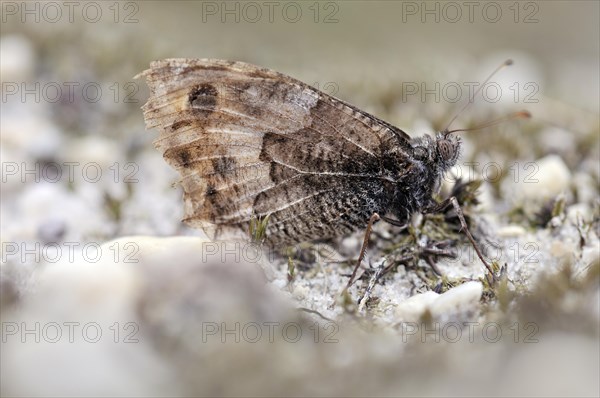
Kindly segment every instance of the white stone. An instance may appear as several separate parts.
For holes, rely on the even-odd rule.
[[[504,196],[516,203],[522,204],[532,201],[539,203],[547,201],[554,198],[559,194],[568,190],[570,186],[571,178],[571,173],[560,156],[556,155],[549,155],[534,162],[534,166],[530,167],[525,170],[521,167],[517,176],[510,176],[505,179],[502,185]]]
[[[453,288],[444,293],[435,299],[431,304],[431,312],[434,317],[446,317],[461,313],[465,311],[477,308],[484,288],[480,282],[470,281]]]
[[[398,320],[404,322],[416,322],[437,298],[438,298],[439,294],[432,291],[428,291],[424,293],[417,294],[400,303],[396,308],[395,312]]]
[[[35,54],[32,46],[29,40],[24,36],[16,34],[3,36],[0,40],[0,75],[2,82],[15,82],[27,80],[32,74],[35,64]]]
[[[395,314],[398,321],[405,322],[418,322],[423,314],[428,310],[430,311],[432,316],[437,319],[446,319],[455,315],[477,308],[483,291],[482,283],[473,281],[467,282],[451,289],[441,295],[431,291],[415,295],[402,302],[396,307]]]
[[[593,177],[586,173],[578,172],[573,175],[573,184],[577,198],[577,202],[591,203],[598,198],[598,191],[597,184]],[[595,165],[598,167],[598,164]]]
[[[567,220],[577,226],[580,221],[591,221],[592,217],[592,211],[590,207],[587,203],[578,203],[567,207],[566,216]]]
[[[573,153],[576,149],[575,143],[578,142],[573,139],[573,132],[566,130],[563,128],[553,126],[545,129],[540,133],[540,145],[543,151],[550,153]]]
[[[517,237],[525,235],[527,231],[522,226],[512,224],[514,225],[509,225],[501,227],[497,232],[497,236],[505,238]]]
[[[10,221],[18,224],[24,233],[23,239],[36,239],[36,236],[26,236],[31,232],[37,233],[40,227],[51,219],[55,222],[62,222],[66,225],[65,240],[81,242],[92,236],[100,236],[112,233],[113,222],[108,219],[105,211],[103,198],[99,195],[83,197],[75,192],[69,191],[62,185],[56,183],[43,182],[33,185],[27,185],[17,205],[17,213],[11,215]]]
[[[295,285],[292,293],[294,298],[300,300],[305,299],[311,295],[311,291],[309,287],[305,286],[303,286]]]

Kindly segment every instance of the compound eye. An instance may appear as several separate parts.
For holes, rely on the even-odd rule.
[[[454,154],[454,150],[452,145],[449,141],[445,140],[442,140],[438,142],[438,151],[443,160],[451,160]]]
[[[427,158],[428,152],[426,148],[420,146],[416,146],[413,151],[413,155],[416,159],[421,160],[423,160]]]

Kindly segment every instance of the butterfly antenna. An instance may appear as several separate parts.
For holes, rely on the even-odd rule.
[[[466,129],[445,130],[444,133],[446,135],[453,133],[471,131],[485,128],[499,124],[510,120],[519,119],[527,119],[531,117],[531,112],[524,110],[522,111],[515,112],[495,120],[489,121],[478,126]]]
[[[513,64],[513,61],[510,59],[508,59],[495,69],[485,80],[479,87],[468,101],[454,116],[443,130],[444,134],[449,134],[448,130],[453,122],[474,102],[474,98],[479,94],[482,89],[490,80],[494,75],[504,68]]]

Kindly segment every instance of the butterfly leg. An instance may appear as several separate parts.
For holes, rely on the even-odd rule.
[[[491,267],[488,263],[484,258],[468,227],[461,208],[455,196],[452,196],[433,208],[434,211],[442,211],[446,209],[451,205],[452,205],[459,219],[461,226],[461,230],[464,231],[467,237],[471,243],[477,254],[479,258],[487,269],[492,278],[492,281],[495,280],[495,275]]]
[[[354,281],[354,279],[359,268],[366,253],[367,248],[372,230],[373,224],[381,219],[381,218],[377,213],[373,213],[369,220],[365,233],[364,239],[359,256],[357,263],[344,290],[344,292],[348,290]]]
[[[408,222],[403,222],[389,218],[384,216],[380,216],[381,219],[386,222],[394,226],[400,227],[400,230],[403,230],[407,228],[409,224]]]

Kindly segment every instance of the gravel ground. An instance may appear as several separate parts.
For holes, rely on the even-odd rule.
[[[0,304],[2,323],[2,396],[287,396],[294,395],[345,396],[600,396],[600,203],[599,40],[598,2],[520,2],[518,19],[507,3],[499,3],[505,16],[496,24],[480,18],[451,22],[423,22],[411,13],[423,6],[416,2],[278,3],[282,9],[292,4],[304,13],[296,24],[276,12],[272,23],[264,12],[254,23],[249,3],[238,3],[239,24],[223,13],[219,2],[181,2],[168,9],[161,2],[119,3],[119,14],[105,2],[98,22],[76,10],[72,24],[64,15],[58,23],[51,22],[52,10],[38,3],[41,21],[21,20],[21,3],[4,4],[0,57],[2,87],[0,153],[2,161]],[[441,129],[459,105],[452,89],[462,87],[461,100],[468,98],[465,83],[479,81],[509,56],[516,64],[493,79],[503,94],[495,97],[492,89],[460,117],[455,127],[473,126],[520,109],[528,109],[534,117],[464,134],[461,161],[444,180],[440,198],[459,188],[470,227],[498,275],[492,283],[451,213],[414,218],[408,232],[378,222],[357,282],[344,294],[364,233],[274,250],[245,241],[212,241],[181,223],[183,209],[177,176],[151,144],[158,132],[145,130],[140,108],[149,96],[144,82],[132,79],[153,60],[169,57],[207,57],[243,60],[284,72],[365,109],[417,136]],[[443,247],[443,253],[429,258],[426,250]],[[538,19],[534,24],[523,23],[528,14]]]

